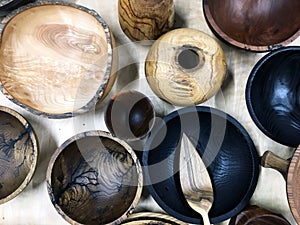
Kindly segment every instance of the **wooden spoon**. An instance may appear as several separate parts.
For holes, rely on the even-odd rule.
[[[196,211],[202,216],[204,225],[210,225],[208,213],[210,211],[213,201],[213,190],[211,180],[205,165],[202,160],[194,146],[186,135],[187,134],[183,133],[181,141],[180,152],[180,172],[179,170],[181,187],[184,194],[186,200],[190,207]]]

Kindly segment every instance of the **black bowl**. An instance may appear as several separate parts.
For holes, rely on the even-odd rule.
[[[249,76],[246,89],[246,101],[249,112],[254,122],[261,131],[276,142],[292,147],[297,147],[300,143],[300,46],[291,46],[276,50],[262,57],[254,67]]]
[[[208,167],[208,171],[211,177],[214,190],[214,200],[212,208],[209,214],[211,223],[218,223],[227,219],[235,215],[247,205],[256,187],[259,171],[258,156],[254,145],[246,130],[232,117],[225,113],[216,109],[207,107],[198,106],[184,108],[173,112],[155,125],[147,139],[143,155],[143,162],[146,184],[151,194],[158,204],[168,213],[174,217],[186,222],[196,224],[202,224],[201,216],[196,212],[192,210],[186,202],[180,186],[179,175],[178,171],[179,165],[179,153],[177,146],[182,133],[185,132],[195,145],[204,162]]]

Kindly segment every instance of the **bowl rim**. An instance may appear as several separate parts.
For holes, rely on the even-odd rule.
[[[39,147],[37,138],[35,133],[31,125],[30,124],[22,115],[10,108],[5,106],[0,106],[0,111],[9,114],[15,118],[22,124],[29,136],[32,143],[33,154],[33,161],[27,174],[27,175],[21,184],[21,185],[18,186],[16,190],[15,190],[10,194],[4,198],[0,199],[0,204],[2,204],[14,198],[22,192],[27,186],[31,181],[37,167],[38,158],[39,152]]]
[[[114,38],[110,28],[101,16],[94,10],[88,8],[84,6],[73,3],[52,1],[50,0],[43,0],[39,1],[36,1],[20,7],[12,11],[4,17],[0,24],[0,41],[1,43],[2,36],[7,24],[16,16],[20,13],[33,8],[43,6],[58,6],[71,7],[77,10],[87,13],[95,18],[100,24],[105,34],[106,42],[108,48],[107,51],[107,64],[102,83],[98,88],[95,94],[88,103],[80,108],[73,111],[62,113],[58,113],[56,114],[40,111],[24,104],[15,99],[10,93],[8,93],[2,84],[1,79],[0,80],[0,91],[11,101],[17,105],[36,115],[45,117],[51,119],[59,119],[73,117],[86,112],[92,109],[96,104],[100,100],[105,96],[105,89],[112,78],[111,75],[116,71],[113,71],[113,59],[115,54],[115,50],[113,50],[114,44]]]
[[[294,52],[295,51],[299,51],[300,53],[300,46],[287,46],[275,50],[265,55],[261,58],[259,60],[252,69],[248,78],[245,91],[245,97],[246,103],[250,116],[257,127],[268,137],[274,141],[283,145],[291,147],[295,147],[299,146],[294,146],[289,143],[285,142],[284,140],[280,140],[274,135],[265,128],[260,121],[255,113],[251,98],[252,90],[252,85],[261,67],[273,57],[284,52],[290,51]]]
[[[203,4],[203,13],[208,25],[215,35],[226,43],[241,49],[254,52],[266,52],[278,49],[289,44],[295,40],[300,36],[300,28],[291,36],[284,40],[280,42],[269,45],[256,45],[246,44],[238,41],[228,36],[214,20],[209,8],[208,3],[209,0],[202,0]]]
[[[129,216],[133,212],[137,205],[141,196],[143,185],[143,177],[142,168],[138,158],[133,149],[124,141],[118,138],[114,137],[109,133],[105,131],[99,130],[92,130],[79,133],[73,136],[68,139],[56,149],[51,158],[47,168],[46,177],[47,191],[51,202],[55,208],[59,215],[60,215],[68,222],[74,225],[80,225],[82,224],[74,220],[66,214],[58,204],[55,199],[51,186],[52,184],[51,180],[52,172],[53,167],[58,157],[64,150],[70,144],[80,139],[87,137],[92,137],[94,136],[107,138],[123,146],[125,150],[129,153],[132,158],[134,162],[137,174],[137,186],[135,196],[130,206],[124,213],[115,220],[106,224],[111,225],[119,224]]]
[[[161,129],[164,124],[178,116],[181,115],[192,112],[210,113],[220,117],[224,118],[238,129],[244,137],[246,141],[249,146],[250,154],[252,155],[253,169],[252,174],[252,178],[246,194],[240,202],[232,209],[226,213],[210,219],[211,223],[218,223],[226,220],[232,217],[238,213],[247,205],[253,194],[255,190],[258,181],[259,171],[259,161],[257,151],[255,154],[256,149],[254,144],[250,136],[245,128],[233,117],[227,113],[213,107],[205,106],[188,106],[174,111],[164,117],[162,120],[165,123],[159,125],[156,130]],[[188,223],[199,224],[199,218],[193,218],[182,214],[177,212],[173,208],[168,205],[161,199],[152,185],[147,185],[147,188],[154,199],[165,211],[172,216]],[[151,136],[149,135],[146,141],[144,150],[142,158],[144,173],[144,178],[147,184],[151,184],[151,178],[148,172],[148,165],[149,145],[155,135]]]

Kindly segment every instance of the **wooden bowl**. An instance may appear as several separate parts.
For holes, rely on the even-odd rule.
[[[7,202],[18,195],[27,186],[31,179],[37,166],[38,150],[38,145],[36,137],[32,128],[25,118],[10,108],[0,106],[0,177],[0,204]]]
[[[228,0],[224,1],[214,0],[203,0],[204,15],[208,23],[215,34],[228,43],[237,47],[253,51],[269,51],[283,46],[288,44],[297,38],[300,34],[300,2],[296,0]]]
[[[22,6],[23,5],[35,1],[33,0],[0,0],[0,17],[7,15],[8,13],[17,8]]]
[[[153,126],[154,123],[155,113],[153,105],[150,99],[143,94],[137,91],[130,90],[128,91],[123,91],[112,96],[107,106],[104,119],[107,127],[112,134],[122,139],[129,140],[134,140],[141,139],[147,135]]]
[[[179,177],[179,154],[178,143],[183,132],[190,138],[206,165],[211,178],[214,191],[214,200],[213,205],[209,213],[210,221],[213,224],[221,222],[235,215],[247,205],[256,187],[259,170],[259,165],[258,156],[254,145],[246,130],[232,117],[223,112],[216,109],[200,106],[195,107],[188,107],[175,111],[163,118],[163,120],[154,127],[147,139],[143,154],[143,165],[146,184],[152,196],[164,211],[174,217],[185,222],[195,224],[202,224],[202,216],[189,207],[186,201],[181,188]]]
[[[124,225],[187,225],[187,224],[172,217],[166,214],[150,212],[141,212],[139,213],[135,213],[131,215],[123,222],[121,223]]]
[[[274,51],[266,55],[259,60],[252,70],[248,79],[246,89],[246,101],[249,113],[257,126],[262,132],[275,141],[288,146],[297,147],[300,143],[300,100],[299,96],[300,90],[300,46],[290,47],[285,47]]]
[[[210,36],[198,30],[187,28],[183,28],[170,31],[159,38],[153,45],[149,51],[145,64],[146,78],[151,88],[156,95],[162,99],[174,105],[183,106],[197,105],[211,98],[219,89],[223,81],[226,74],[226,61],[224,53],[219,44]]]
[[[67,221],[72,224],[118,224],[126,218],[133,211],[139,200],[141,193],[143,182],[142,172],[140,164],[135,154],[129,145],[103,131],[91,131],[78,134],[70,138],[59,147],[51,158],[47,172],[47,185],[49,194],[52,202],[59,214]]]
[[[46,1],[41,1],[27,5],[8,15],[3,21],[5,25],[1,34],[0,57],[0,79],[2,86],[2,91],[9,99],[33,113],[51,118],[61,118],[73,116],[91,109],[98,101],[104,98],[113,85],[115,78],[113,69],[116,65],[116,55],[113,51],[114,40],[109,28],[101,17],[94,11],[75,4]]]
[[[290,225],[290,223],[284,218],[280,215],[272,212],[266,209],[259,207],[255,205],[251,205],[253,206],[248,206],[244,209],[237,215],[231,219],[229,225]]]

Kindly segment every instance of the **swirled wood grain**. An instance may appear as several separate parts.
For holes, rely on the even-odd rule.
[[[147,81],[154,92],[161,98],[175,105],[196,105],[205,101],[214,95],[219,89],[222,83],[226,73],[226,60],[222,49],[218,43],[210,36],[198,30],[187,28],[181,28],[169,32],[161,37],[154,43],[149,52],[146,61],[145,66]]]
[[[36,167],[38,151],[37,143],[35,136],[31,127],[21,115],[8,108],[0,106],[0,203],[3,203],[13,198],[23,190],[29,182],[34,172]]]
[[[68,141],[59,148],[56,155],[52,160],[48,172],[48,189],[51,197],[54,204],[67,221],[77,224],[116,224],[123,220],[126,216],[132,212],[138,200],[141,193],[142,179],[141,169],[137,159],[129,146],[117,142],[116,139],[111,139],[108,135],[103,134],[99,137],[97,132],[90,132],[73,138]]]
[[[139,41],[146,40],[154,40],[164,33],[168,31],[173,27],[174,21],[174,5],[173,0],[119,0],[118,4],[119,22],[122,29],[127,36],[133,40]]]
[[[129,225],[187,225],[187,224],[170,216],[166,214],[151,212],[138,212],[140,213],[135,213],[129,216],[122,224]]]
[[[103,93],[105,88],[110,89],[112,84],[108,85],[111,76],[113,38],[108,28],[104,22],[96,16],[81,9],[70,5],[52,4],[45,4],[35,3],[38,5],[29,7],[13,16],[7,23],[3,31],[0,50],[0,79],[5,91],[15,100],[19,103],[39,112],[43,112],[47,114],[62,114],[76,111],[88,106],[91,102],[94,103]]]
[[[204,0],[204,12],[208,22],[216,33],[222,38],[228,42],[238,47],[256,51],[267,51],[288,44],[297,38],[300,34],[300,2],[297,0],[263,0],[229,0],[222,2],[218,0]]]

